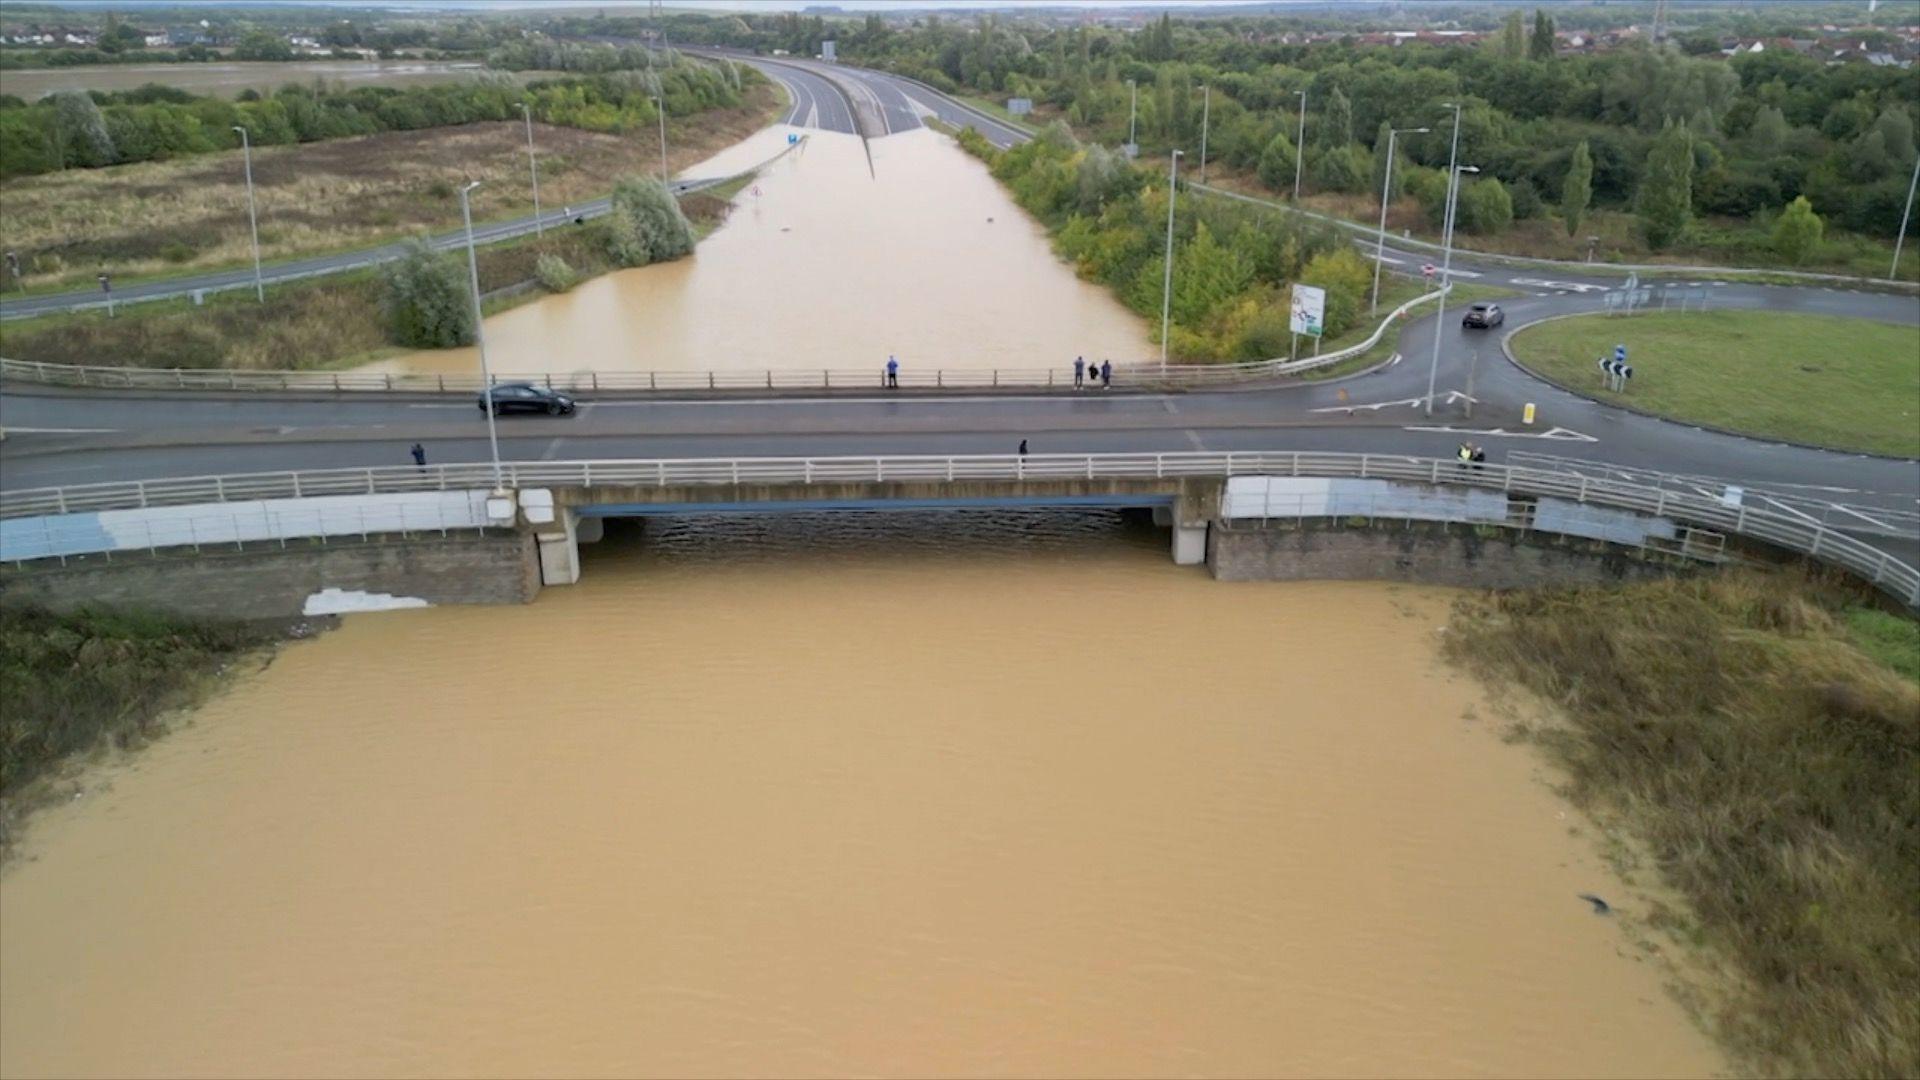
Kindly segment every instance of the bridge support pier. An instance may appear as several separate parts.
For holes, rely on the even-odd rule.
[[[542,586],[570,585],[578,582],[580,576],[579,553],[581,518],[572,508],[555,505],[551,491],[547,489],[525,489],[519,493],[519,502],[526,524],[530,526],[536,541]],[[593,519],[590,541],[599,539],[604,525],[597,519]]]
[[[1172,528],[1172,555],[1174,563],[1181,566],[1202,565],[1206,560],[1207,544],[1209,528],[1207,522],[1196,525],[1184,525],[1175,523]]]

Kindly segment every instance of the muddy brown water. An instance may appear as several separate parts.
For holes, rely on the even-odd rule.
[[[924,129],[871,142],[872,172],[861,140],[851,135],[812,131],[804,150],[780,159],[738,196],[728,221],[683,260],[610,274],[485,320],[489,363],[495,373],[645,370],[870,370],[877,374],[892,354],[908,369],[1057,368],[1065,375],[1077,354],[1118,363],[1158,357],[1148,326],[1100,286],[1081,280],[1052,252],[1044,229],[1021,211],[981,164],[944,136]],[[779,153],[791,129],[775,126],[682,175],[728,176]],[[478,372],[472,348],[417,352],[369,366],[368,372]]]
[[[82,796],[31,821],[22,854],[0,873],[0,1072],[7,1076],[816,1075],[1704,1075],[1726,1067],[1621,934],[1575,896],[1593,890],[1633,907],[1528,749],[1502,742],[1480,689],[1435,659],[1449,592],[1375,584],[1226,585],[1168,562],[1164,534],[1105,513],[713,519],[610,529],[577,587],[549,589],[530,607],[427,609],[355,616],[319,638],[292,645],[130,761],[85,773]]]

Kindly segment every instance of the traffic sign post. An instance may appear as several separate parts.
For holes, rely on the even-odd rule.
[[[107,312],[110,318],[114,317],[114,307],[109,274],[102,273],[96,277],[106,297]]]

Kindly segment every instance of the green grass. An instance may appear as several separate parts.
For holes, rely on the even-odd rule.
[[[1496,682],[1515,682],[1554,710],[1552,719],[1515,725],[1514,734],[1539,746],[1567,773],[1569,795],[1606,825],[1634,836],[1679,905],[1652,895],[1620,904],[1623,916],[1665,933],[1699,963],[1676,972],[1736,1061],[1736,1075],[1920,1076],[1920,686],[1855,644],[1849,630],[1865,621],[1872,641],[1904,641],[1909,665],[1919,630],[1912,621],[1876,613],[1862,620],[1850,595],[1791,574],[1748,571],[1616,587],[1510,592],[1462,602],[1445,639],[1449,658]]]
[[[1872,608],[1856,607],[1845,612],[1845,620],[1853,644],[1891,669],[1902,673],[1910,680],[1920,684],[1920,621]]]
[[[7,846],[11,826],[32,799],[30,785],[62,762],[111,743],[125,748],[157,734],[166,711],[190,703],[232,660],[277,638],[275,630],[250,624],[187,621],[132,613],[83,612],[64,616],[10,606],[0,609],[0,700],[8,703],[0,712],[0,851]]]
[[[1756,311],[1712,310],[1686,314],[1671,312],[1619,317],[1590,316],[1549,322],[1517,333],[1511,343],[1515,356],[1528,367],[1594,398],[1626,404],[1671,418],[1802,443],[1908,457],[1920,457],[1920,329],[1835,317]],[[1616,343],[1626,344],[1634,375],[1624,396],[1602,387],[1596,359],[1611,354]]]

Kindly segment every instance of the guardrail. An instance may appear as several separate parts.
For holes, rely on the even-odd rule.
[[[1872,286],[1877,289],[1920,291],[1920,282],[1801,271],[1780,268],[1583,262],[1501,254],[1455,245],[1454,255],[1523,268],[1536,268],[1592,274],[1621,275],[1644,273],[1664,273],[1721,277],[1771,276],[1810,282]],[[1191,181],[1187,186],[1195,191],[1306,217],[1346,230],[1371,241],[1379,237],[1378,228],[1332,215]],[[1390,246],[1441,253],[1446,249],[1440,244],[1408,237],[1387,237]]]
[[[1557,498],[1658,516],[1758,541],[1839,567],[1920,609],[1920,570],[1841,531],[1785,514],[1725,503],[1716,499],[1565,472],[1394,455],[1279,451],[1259,452],[1006,456],[937,456],[625,460],[505,463],[502,481],[511,488],[637,486],[663,488],[710,485],[999,480],[1162,479],[1189,477],[1279,476],[1382,479],[1495,489],[1518,495]],[[0,492],[0,518],[274,498],[492,487],[492,466],[480,463],[176,478]]]
[[[477,393],[485,387],[481,375],[282,371],[78,366],[0,358],[0,380],[48,386],[169,391]],[[879,389],[884,382],[882,365],[858,369],[821,369],[717,371],[651,371],[497,374],[493,384],[531,383],[574,393],[607,392],[644,393],[663,392]],[[1297,361],[1273,360],[1221,365],[1166,365],[1144,362],[1116,365],[1114,383],[1125,388],[1179,390],[1224,386],[1295,374],[1336,363],[1369,350],[1414,307],[1437,299],[1444,290],[1412,299],[1390,312],[1366,340],[1346,348]],[[898,386],[909,389],[1063,388],[1073,385],[1070,365],[1043,368],[921,369],[907,363],[898,372]]]

